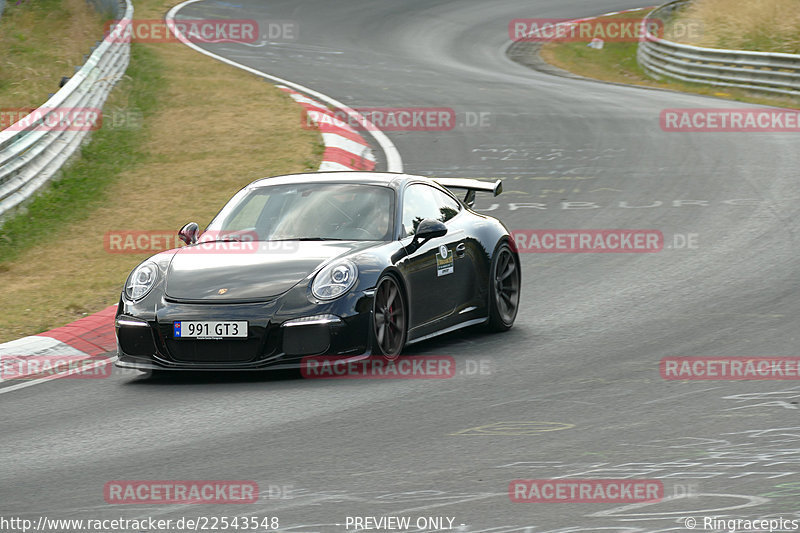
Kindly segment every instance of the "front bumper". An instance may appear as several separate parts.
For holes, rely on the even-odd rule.
[[[350,294],[334,302],[303,306],[287,312],[285,303],[280,299],[269,302],[216,304],[179,303],[161,300],[154,313],[144,312],[131,303],[122,302],[115,323],[118,351],[117,367],[145,370],[255,370],[300,368],[303,357],[318,355],[352,356],[356,360],[370,356],[371,351],[372,291],[366,291],[359,294]],[[176,339],[173,335],[173,323],[179,320],[247,320],[249,337],[242,339],[201,340],[195,339]]]

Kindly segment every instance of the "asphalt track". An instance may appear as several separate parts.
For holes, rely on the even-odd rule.
[[[450,107],[458,114],[488,112],[492,124],[437,132],[386,132],[402,155],[405,171],[438,176],[502,177],[507,192],[496,199],[480,198],[477,206],[499,217],[511,228],[637,228],[662,230],[667,247],[655,254],[523,254],[523,306],[514,328],[506,334],[459,333],[414,346],[410,353],[454,356],[459,373],[446,380],[305,380],[282,376],[181,377],[152,380],[121,372],[100,380],[61,379],[0,395],[0,516],[75,518],[218,516],[277,516],[284,531],[345,532],[346,516],[447,516],[460,532],[685,531],[684,517],[800,517],[800,387],[789,381],[663,381],[658,374],[658,360],[671,356],[798,356],[798,166],[797,134],[667,133],[658,128],[662,108],[741,106],[703,97],[548,76],[512,62],[506,56],[508,20],[520,17],[580,17],[636,6],[635,2],[556,0],[337,0],[275,1],[202,1],[180,10],[179,18],[246,18],[297,21],[301,32],[298,41],[255,46],[219,43],[206,48],[238,62],[319,90],[353,107]],[[555,478],[660,478],[668,498],[639,508],[597,503],[511,503],[507,492],[510,480]],[[195,480],[204,479],[257,480],[263,494],[253,505],[108,505],[102,490],[108,480]],[[672,248],[676,235],[696,234],[696,248]]]

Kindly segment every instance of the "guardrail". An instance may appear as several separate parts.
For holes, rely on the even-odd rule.
[[[645,22],[645,26],[648,30],[643,40],[638,44],[637,59],[639,63],[651,76],[657,78],[664,76],[689,82],[731,87],[736,87],[766,92],[785,94],[796,96],[800,95],[800,55],[706,48],[677,43],[659,38],[649,31],[649,25]],[[646,19],[660,19],[666,22],[676,9],[691,0],[674,0],[657,8],[648,14]]]
[[[60,120],[57,128],[49,125],[67,110],[101,108],[114,85],[125,72],[130,58],[130,43],[114,37],[110,34],[96,47],[84,64],[58,92],[39,108],[0,133],[0,221],[54,177],[87,137],[89,129],[70,124],[70,119]],[[133,15],[133,7],[130,0],[100,0],[99,4],[108,10],[118,24],[129,25]]]

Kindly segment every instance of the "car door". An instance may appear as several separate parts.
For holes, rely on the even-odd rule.
[[[456,259],[457,247],[464,242],[464,235],[462,231],[449,232],[441,237],[431,239],[423,243],[414,243],[414,234],[419,223],[424,219],[445,220],[436,196],[438,191],[429,185],[421,184],[409,184],[403,193],[401,241],[408,254],[399,265],[408,283],[410,336],[414,336],[413,330],[435,322],[444,321],[453,314],[458,299],[459,287],[455,273],[457,269]]]
[[[472,222],[468,215],[462,214],[462,205],[452,196],[436,188],[434,194],[440,214],[439,220],[445,223],[448,228],[448,234],[451,235],[452,251],[454,255],[452,277],[454,308],[455,314],[453,324],[463,321],[458,315],[475,307],[475,290],[477,282],[475,261],[478,256],[474,247],[474,239],[470,239]]]

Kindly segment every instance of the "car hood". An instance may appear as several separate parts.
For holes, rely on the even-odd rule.
[[[303,280],[323,264],[335,258],[374,246],[376,242],[354,241],[281,241],[277,242],[234,243],[208,243],[180,248],[174,255],[167,269],[165,293],[167,297],[178,300],[205,301],[213,302],[267,300],[286,292]]]

